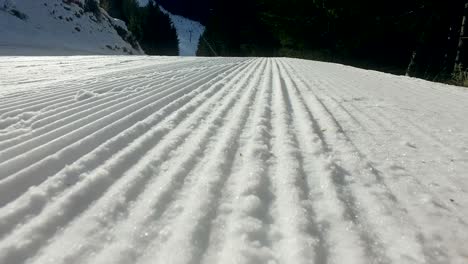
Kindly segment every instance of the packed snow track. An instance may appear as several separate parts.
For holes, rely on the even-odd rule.
[[[373,263],[468,263],[468,89],[333,64],[295,59],[138,57],[1,57],[0,66],[0,264],[33,263]]]

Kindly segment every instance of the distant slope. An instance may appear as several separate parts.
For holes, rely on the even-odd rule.
[[[205,30],[205,26],[203,26],[200,22],[192,20],[183,16],[176,15],[167,10],[160,4],[159,5],[160,9],[163,13],[168,15],[171,21],[176,29],[179,42],[179,56],[196,56],[199,41],[201,36]],[[141,6],[145,6],[148,5],[148,0],[138,0],[138,4]]]
[[[98,9],[96,14],[87,10],[83,0],[41,0],[37,1],[25,0],[0,0],[0,55],[32,55],[101,54],[144,54],[137,42],[132,40],[131,34],[127,30],[125,25],[122,21],[111,18],[103,9]]]
[[[178,15],[175,15],[166,10],[161,6],[160,7],[161,11],[169,16],[173,24],[176,29],[179,42],[179,56],[196,56],[196,54],[201,35],[204,33],[205,27],[200,23]]]

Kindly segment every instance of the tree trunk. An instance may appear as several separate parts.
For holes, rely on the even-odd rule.
[[[463,46],[464,34],[466,21],[466,17],[468,6],[468,0],[465,4],[465,7],[463,15],[462,22],[460,30],[459,40],[457,48],[456,55],[455,59],[453,72],[455,72],[460,69],[461,69],[461,53]]]

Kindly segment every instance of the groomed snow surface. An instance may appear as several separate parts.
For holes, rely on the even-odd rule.
[[[468,93],[467,89],[332,64],[293,59],[129,57],[1,57],[0,67],[0,263],[338,263],[468,263]]]

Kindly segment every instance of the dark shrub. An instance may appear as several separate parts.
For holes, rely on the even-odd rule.
[[[101,16],[101,14],[98,2],[95,0],[85,0],[84,7],[85,8],[83,8],[85,12],[89,12],[93,13],[95,17],[99,19]]]
[[[131,45],[134,49],[138,49],[138,42],[134,36],[132,34],[121,27],[116,25],[114,25],[114,28],[120,37],[125,41]]]
[[[13,10],[10,10],[10,13],[15,16],[22,20],[26,20],[27,19],[27,15],[15,9],[11,9]]]

